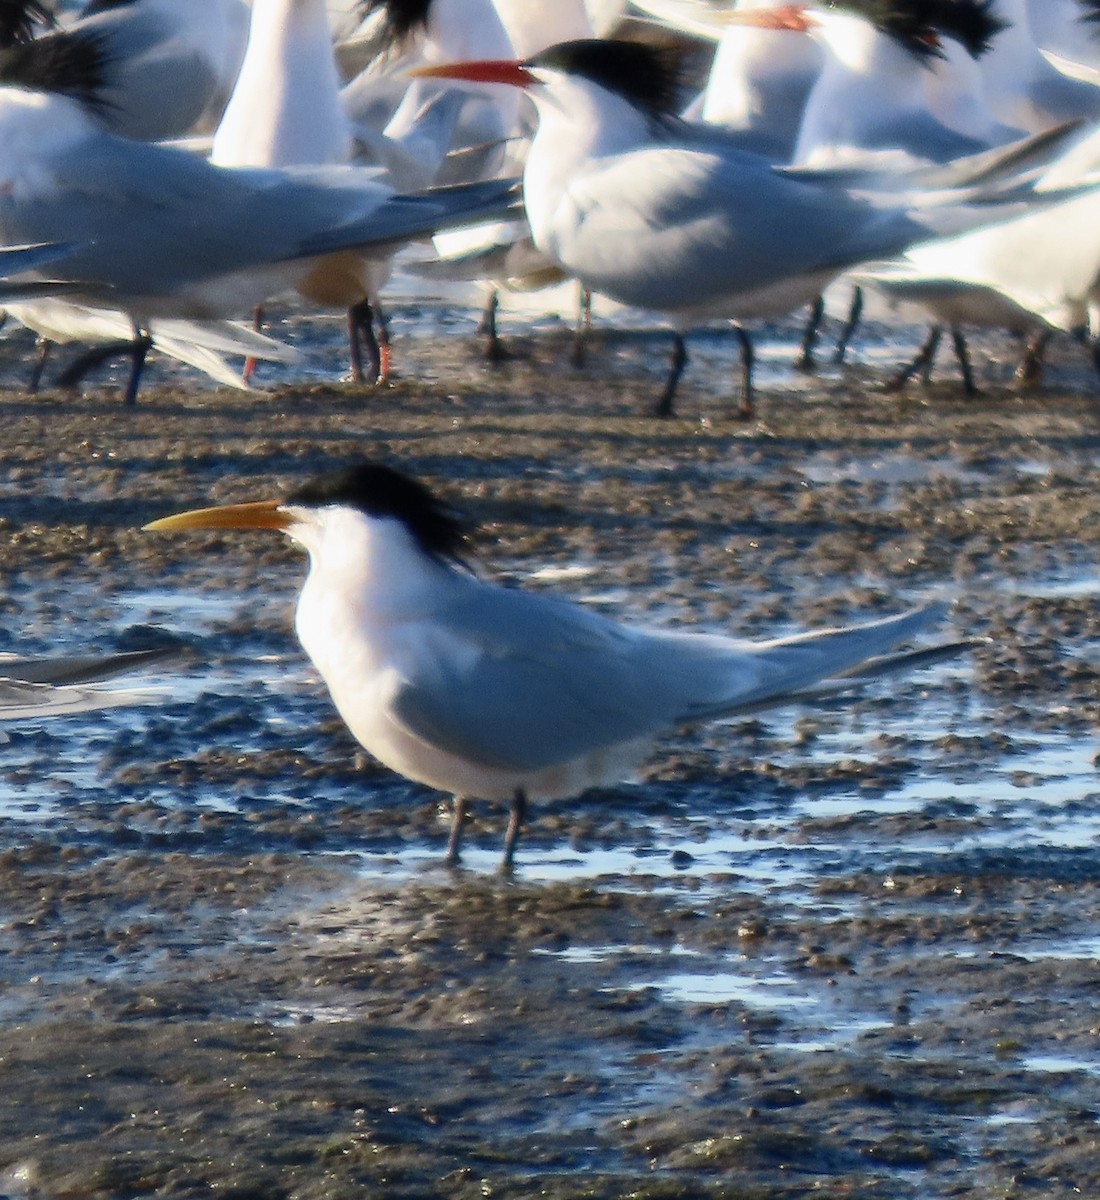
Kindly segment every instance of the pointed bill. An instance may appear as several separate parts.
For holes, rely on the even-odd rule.
[[[143,526],[144,531],[172,532],[198,530],[232,530],[273,529],[285,531],[292,525],[293,520],[289,513],[282,509],[280,501],[272,500],[206,508],[180,513],[156,520]]]
[[[452,79],[475,83],[492,84],[502,84],[524,88],[531,86],[540,81],[520,60],[478,60],[415,68],[407,73],[414,77]]]
[[[723,26],[738,25],[771,30],[794,32],[808,34],[820,23],[804,4],[793,4],[774,8],[754,9],[746,10],[740,9],[721,14],[718,19]]]

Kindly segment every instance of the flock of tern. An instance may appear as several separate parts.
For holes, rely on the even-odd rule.
[[[839,277],[926,311],[933,330],[921,366],[947,326],[964,363],[966,326],[1000,327],[1028,335],[1031,372],[1054,332],[1100,334],[1100,179],[1100,5],[1086,0],[836,0],[780,5],[763,0],[372,0],[93,0],[81,14],[33,0],[0,0],[0,304],[49,342],[88,342],[93,357],[125,347],[133,362],[126,398],[136,400],[144,358],[152,346],[243,387],[256,358],[293,359],[289,349],[259,330],[263,306],[284,297],[347,313],[353,377],[384,376],[388,353],[378,303],[405,246],[434,238],[435,258],[420,269],[503,290],[563,280],[666,319],[675,334],[670,372],[654,411],[672,413],[690,330],[715,317],[732,321],[742,343],[741,414],[753,413],[751,321],[812,307]],[[936,605],[885,621],[762,644],[621,625],[576,606],[483,581],[468,565],[462,525],[439,499],[390,466],[366,463],[318,480],[283,499],[191,512],[154,522],[153,529],[260,528],[282,530],[309,552],[311,568],[298,605],[297,632],[354,735],[396,772],[456,796],[448,858],[456,860],[469,799],[508,800],[513,807],[504,860],[510,866],[528,798],[562,797],[619,779],[666,729],[832,693],[960,651],[962,644],[897,651],[942,615]],[[249,359],[244,375],[228,367],[226,354]]]
[[[388,359],[378,304],[402,247],[436,233],[437,257],[416,270],[508,288],[573,277],[587,290],[666,319],[674,331],[673,358],[657,412],[671,413],[691,328],[713,318],[732,320],[742,344],[741,414],[753,413],[751,320],[793,313],[843,274],[897,302],[920,306],[935,327],[1002,326],[1033,338],[1032,363],[1053,332],[1094,333],[1100,246],[1091,213],[1100,145],[1099,5],[1091,0],[849,0],[779,5],[769,0],[558,0],[222,0],[93,0],[82,13],[53,12],[43,0],[0,0],[0,304],[50,342],[125,343],[134,363],[126,399],[136,398],[144,356],[152,346],[243,387],[257,358],[294,359],[292,350],[258,329],[263,304],[287,296],[348,314],[352,378],[384,376]],[[35,267],[10,256],[24,246],[52,255]],[[224,362],[233,352],[250,360],[243,375]]]

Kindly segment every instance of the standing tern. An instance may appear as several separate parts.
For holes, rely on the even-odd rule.
[[[147,334],[149,321],[159,317],[224,318],[252,310],[270,296],[298,286],[332,252],[396,246],[453,224],[503,215],[512,209],[509,184],[497,181],[403,197],[378,179],[374,172],[351,167],[260,170],[220,168],[182,150],[119,137],[99,123],[101,51],[97,39],[68,34],[71,77],[50,79],[57,91],[36,91],[32,55],[0,66],[0,236],[0,244],[72,243],[63,258],[40,270],[39,280],[67,284],[74,302],[123,309],[135,325],[135,334]],[[142,359],[137,353],[126,399],[135,400]]]
[[[524,203],[536,247],[592,291],[665,316],[677,327],[672,367],[656,413],[668,416],[687,355],[681,332],[707,319],[781,316],[814,299],[839,273],[861,262],[894,255],[937,232],[943,223],[973,225],[986,218],[954,204],[931,208],[920,195],[873,196],[783,175],[769,160],[740,150],[712,127],[679,121],[670,110],[678,89],[666,58],[649,47],[628,42],[585,40],[557,45],[525,61],[466,62],[418,69],[422,75],[509,84],[529,91],[540,118],[524,169]],[[738,326],[742,344],[742,417],[752,417],[751,342]]]
[[[940,605],[885,620],[760,643],[716,635],[627,626],[565,600],[499,585],[476,576],[466,555],[467,531],[452,509],[419,483],[385,465],[365,463],[311,481],[283,499],[197,510],[153,521],[147,530],[268,529],[281,530],[309,553],[311,567],[297,604],[296,632],[353,735],[382,763],[408,778],[456,796],[447,860],[457,861],[467,805],[471,799],[511,802],[502,867],[510,869],[528,800],[567,798],[620,781],[633,770],[657,737],[678,727],[835,693],[879,674],[934,661],[961,650],[960,644],[889,656],[890,650],[941,620]]]
[[[1039,178],[1034,188],[1039,195],[1080,184],[1080,192],[1044,208],[953,237],[929,242],[911,249],[900,261],[859,271],[856,279],[875,288],[895,303],[916,303],[927,310],[935,323],[918,356],[895,374],[890,385],[897,389],[920,370],[927,375],[939,340],[938,329],[950,326],[967,394],[976,392],[962,332],[963,325],[1009,329],[1034,338],[1018,376],[1023,384],[1037,383],[1040,364],[1038,358],[1051,332],[1091,329],[1095,357],[1100,365],[1097,319],[1100,297],[1100,132],[1093,130],[1082,135]]]

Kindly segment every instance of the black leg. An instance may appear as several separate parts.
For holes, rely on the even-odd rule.
[[[753,371],[755,358],[752,340],[748,332],[740,325],[734,326],[741,345],[741,397],[737,412],[738,419],[749,420],[755,416],[755,396],[753,380]]]
[[[135,404],[143,368],[148,352],[152,345],[152,338],[147,330],[136,326],[132,340],[106,344],[92,349],[79,357],[62,372],[58,379],[58,387],[73,388],[80,384],[89,372],[111,358],[123,355],[130,357],[132,363],[130,375],[124,397],[126,407]]]
[[[374,330],[374,311],[369,299],[364,299],[348,309],[348,332],[351,381],[361,383],[368,379],[372,382],[377,382],[381,373],[381,351]],[[365,344],[369,366],[368,370],[364,371],[363,347]]]
[[[502,872],[510,874],[513,869],[515,848],[523,822],[526,816],[527,802],[526,794],[522,788],[517,788],[512,798],[509,823],[507,829],[501,868]]]
[[[39,338],[37,341],[39,352],[38,358],[28,382],[28,391],[33,394],[38,392],[44,370],[51,351],[52,342],[45,338]]]
[[[131,371],[126,389],[124,394],[123,403],[125,407],[132,407],[136,405],[143,370],[148,353],[153,344],[153,340],[148,330],[135,325],[131,354],[132,362]]]
[[[485,350],[485,358],[491,363],[498,363],[506,361],[510,356],[498,334],[497,317],[499,306],[499,293],[495,288],[490,291],[477,332],[486,337]]]
[[[958,326],[952,326],[951,330],[954,349],[962,377],[965,394],[970,398],[979,394],[974,380],[969,351],[964,334]]]
[[[461,844],[465,820],[468,812],[468,799],[463,796],[455,796],[453,804],[453,814],[448,846],[444,861],[446,865],[452,866],[457,864],[460,860],[461,854]]]
[[[915,358],[901,368],[890,378],[885,386],[887,392],[900,392],[913,376],[920,372],[926,384],[929,379],[943,331],[942,326],[934,325],[930,327],[928,336]]]
[[[833,362],[838,365],[844,362],[849,344],[861,321],[864,302],[863,288],[857,286],[854,290],[847,320],[838,339],[833,356]]]
[[[688,357],[685,342],[681,335],[675,334],[669,375],[664,389],[656,407],[654,415],[663,418],[671,417],[673,413],[674,399],[679,381],[687,362]]]
[[[801,344],[800,352],[794,364],[796,370],[808,372],[813,370],[815,365],[814,353],[818,340],[825,309],[824,296],[818,295],[811,304],[807,321]]]

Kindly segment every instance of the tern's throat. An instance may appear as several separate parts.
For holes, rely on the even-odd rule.
[[[317,511],[315,519],[295,526],[290,533],[310,552],[310,570],[299,600],[296,621],[299,639],[323,671],[316,649],[323,658],[340,639],[371,638],[406,621],[412,621],[447,604],[450,591],[460,576],[454,568],[426,553],[401,521],[368,517],[354,509],[339,507]]]

